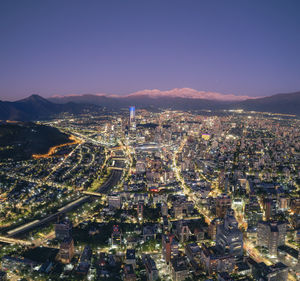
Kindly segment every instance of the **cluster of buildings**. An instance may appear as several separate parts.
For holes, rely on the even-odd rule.
[[[64,265],[62,276],[68,272],[94,280],[101,278],[114,278],[128,281],[139,280],[167,280],[182,281],[188,278],[192,280],[256,280],[263,281],[292,280],[300,274],[299,244],[300,240],[299,157],[299,143],[300,133],[298,120],[288,119],[251,113],[213,114],[201,114],[194,112],[137,110],[133,107],[112,115],[107,115],[89,120],[86,116],[71,122],[61,121],[58,126],[67,128],[87,140],[48,180],[56,184],[71,183],[87,189],[104,160],[104,149],[95,150],[96,144],[106,145],[106,154],[118,158],[111,147],[122,150],[130,166],[122,170],[121,182],[101,194],[94,194],[98,198],[84,220],[63,221],[54,225],[55,239],[57,250],[52,268],[45,266],[48,276],[52,276],[56,263]],[[36,264],[20,257],[6,256],[2,261],[2,268],[6,269],[20,262],[34,269]]]

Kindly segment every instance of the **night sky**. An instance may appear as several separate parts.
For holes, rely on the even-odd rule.
[[[33,94],[39,94],[45,97],[54,95],[94,93],[105,93],[124,94],[139,90],[156,88],[162,90],[185,87],[206,91],[214,91],[227,94],[258,96],[264,96],[282,92],[291,92],[300,90],[300,0],[180,0],[108,0],[104,1],[80,0],[0,0],[0,100],[14,100]]]

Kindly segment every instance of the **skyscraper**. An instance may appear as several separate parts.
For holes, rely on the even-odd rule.
[[[129,120],[130,122],[129,121],[130,125],[130,129],[135,129],[135,106],[130,106],[129,110],[130,112]]]
[[[257,235],[257,244],[264,247],[268,248],[270,256],[277,256],[277,250],[278,246],[283,245],[285,244],[286,228],[286,223],[281,221],[277,222],[264,221],[260,221],[258,224]]]

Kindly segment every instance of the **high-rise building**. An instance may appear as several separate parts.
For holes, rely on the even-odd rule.
[[[135,120],[135,106],[130,106],[129,111],[130,115],[129,116],[129,121],[130,129],[135,129],[136,125]]]
[[[278,201],[278,209],[281,211],[285,211],[289,208],[290,202],[290,198],[285,196],[280,196],[279,200]]]
[[[63,263],[70,263],[74,255],[74,242],[72,238],[71,237],[66,239],[60,244],[59,256],[59,260]]]
[[[189,271],[187,266],[187,262],[185,258],[183,257],[176,257],[176,258],[171,260],[171,264],[170,266],[171,270],[172,280],[177,281],[183,281],[187,279],[189,275]]]
[[[256,196],[250,196],[249,201],[250,202],[245,205],[245,217],[247,221],[248,227],[248,232],[256,232],[257,226],[258,221],[261,221],[263,217],[263,213],[262,211],[259,203]]]
[[[224,218],[226,214],[228,209],[231,208],[231,200],[230,196],[226,195],[227,194],[222,194],[216,198],[216,213],[217,217],[222,218]]]
[[[170,234],[166,234],[168,235],[162,235],[162,254],[167,264],[175,257],[178,255],[179,251],[178,247],[178,243],[174,235]]]
[[[286,223],[281,221],[277,222],[265,221],[261,221],[258,223],[257,236],[257,245],[265,247],[269,250],[269,254],[274,257],[277,256],[277,247],[285,244],[286,228]]]
[[[300,214],[300,198],[293,198],[291,202],[291,210],[296,214]]]
[[[183,201],[179,200],[179,201],[174,202],[172,208],[172,212],[174,217],[178,219],[182,219],[182,218],[187,216],[190,215],[194,208],[194,203],[191,201]]]
[[[200,263],[200,260],[201,252],[200,248],[197,243],[190,243],[185,246],[185,253],[189,260],[190,261],[197,261],[195,262]]]
[[[223,224],[218,225],[217,230],[216,239],[216,243],[219,247],[220,245],[224,251],[234,256],[242,256],[243,254],[243,235],[241,231],[240,231],[238,227],[238,223],[235,218],[234,214],[234,210],[230,209],[229,208],[225,217],[224,222]]]
[[[277,202],[276,198],[266,198],[263,203],[264,203],[263,208],[264,206],[264,211],[265,219],[268,220],[269,220],[276,214],[277,210],[276,205],[277,207]]]
[[[221,248],[223,247],[217,246],[208,247],[204,244],[202,244],[200,256],[200,262],[203,268],[207,273],[211,274],[214,272],[231,272],[234,270],[235,264],[235,258],[234,256],[227,253],[224,253],[224,249]]]
[[[219,218],[216,218],[212,220],[208,227],[208,234],[211,239],[214,240],[216,239],[217,228],[219,224],[220,225],[223,221],[223,220]]]

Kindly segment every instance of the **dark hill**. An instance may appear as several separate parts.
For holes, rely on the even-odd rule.
[[[57,129],[52,127],[40,125],[29,123],[17,122],[19,123],[4,123],[0,124],[0,160],[14,159],[15,160],[23,160],[30,159],[33,154],[42,154],[47,153],[50,147],[55,146],[61,144],[70,142],[69,136],[61,132]]]
[[[25,121],[47,119],[55,115],[63,112],[76,113],[83,111],[87,106],[79,104],[70,103],[62,104],[56,104],[52,102],[37,95],[33,95],[29,97],[15,102],[8,102],[0,101],[0,120],[10,120]]]
[[[233,107],[242,109],[247,110],[251,110],[265,112],[279,113],[300,115],[300,92],[296,92],[294,93],[282,94],[278,94],[268,97],[258,99],[248,100],[234,104]]]

